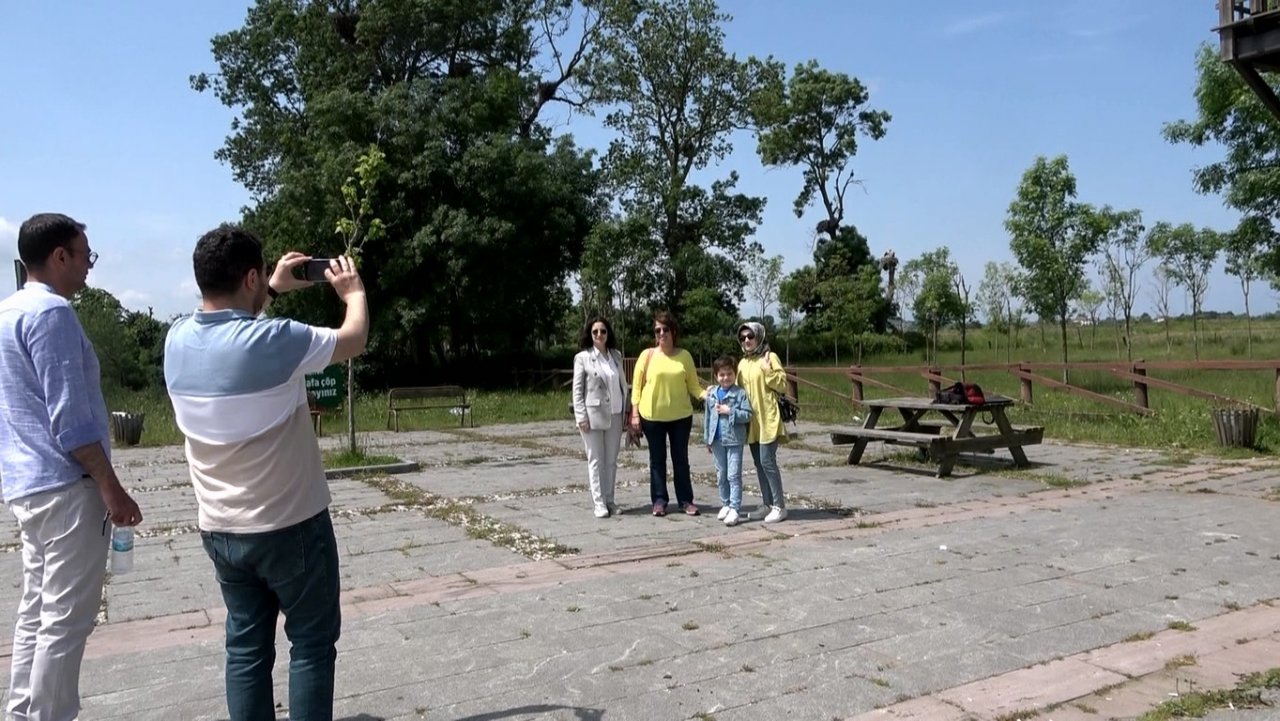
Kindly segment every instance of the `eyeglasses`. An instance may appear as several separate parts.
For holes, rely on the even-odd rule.
[[[654,334],[659,336],[669,334],[671,333],[670,329],[664,326],[659,326],[654,328]]]
[[[608,329],[598,328],[600,329],[592,329],[590,333],[594,336],[608,336]]]
[[[97,252],[90,251],[87,256],[88,260],[88,264],[90,268],[94,267],[99,256]],[[78,252],[70,247],[66,248],[68,254],[75,256],[74,255]]]
[[[756,337],[755,333],[749,331],[739,335],[739,341],[754,340]]]

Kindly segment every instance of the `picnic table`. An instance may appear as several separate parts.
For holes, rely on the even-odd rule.
[[[1008,421],[1005,410],[1015,401],[1005,396],[991,396],[982,404],[955,404],[939,403],[918,397],[902,397],[862,401],[869,411],[862,427],[831,433],[833,445],[853,444],[848,457],[848,465],[859,464],[868,442],[875,441],[918,448],[922,456],[938,464],[937,477],[949,477],[959,453],[990,452],[1003,448],[1009,451],[1018,467],[1028,465],[1023,446],[1039,444],[1043,438],[1043,428],[1038,426],[1015,426]],[[902,424],[891,426],[878,426],[886,409],[896,410],[902,419]]]

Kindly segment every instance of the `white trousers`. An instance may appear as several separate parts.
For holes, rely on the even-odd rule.
[[[9,505],[22,531],[23,587],[13,638],[11,676],[7,712],[16,721],[74,721],[80,712],[79,681],[81,664],[87,639],[93,629],[100,604],[112,525],[104,521],[107,509],[94,482],[85,478],[70,486],[18,499]]]
[[[623,413],[612,415],[610,428],[601,430],[580,431],[586,449],[588,482],[594,507],[598,510],[604,510],[615,503],[615,493],[617,466],[623,430]]]

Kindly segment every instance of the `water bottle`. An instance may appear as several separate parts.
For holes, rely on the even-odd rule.
[[[130,572],[133,568],[134,529],[132,527],[118,526],[113,529],[111,540],[111,570],[113,574],[121,574]]]

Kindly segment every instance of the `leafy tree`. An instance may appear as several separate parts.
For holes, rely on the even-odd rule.
[[[758,304],[758,316],[763,320],[768,314],[769,307],[778,300],[780,284],[784,276],[783,267],[784,258],[780,255],[765,258],[763,248],[757,245],[749,257],[747,271],[748,293]]]
[[[1105,299],[1123,314],[1124,340],[1129,360],[1132,360],[1132,314],[1138,291],[1138,273],[1151,258],[1151,252],[1143,238],[1144,228],[1139,210],[1117,211],[1105,206],[1096,213],[1095,218],[1104,234],[1101,246],[1100,268],[1102,276]]]
[[[1252,316],[1250,306],[1250,294],[1253,281],[1265,275],[1264,249],[1273,246],[1275,242],[1275,228],[1269,219],[1251,216],[1243,219],[1234,231],[1224,236],[1225,271],[1239,280],[1243,296],[1247,333],[1247,354],[1252,359]]]
[[[99,361],[104,385],[117,388],[138,389],[144,388],[153,377],[142,364],[143,354],[136,335],[130,331],[130,325],[141,327],[146,324],[132,318],[115,297],[103,289],[88,287],[78,292],[72,300],[72,305],[89,340],[92,344]],[[131,324],[126,324],[126,318],[130,318]]]
[[[1166,354],[1170,354],[1172,350],[1170,326],[1173,320],[1171,313],[1171,297],[1172,289],[1175,284],[1173,273],[1167,264],[1162,261],[1152,270],[1153,284],[1151,298],[1158,315],[1158,319],[1163,325],[1166,342]]]
[[[942,247],[925,253],[906,263],[906,270],[920,278],[920,290],[913,304],[913,317],[917,323],[929,329],[928,362],[937,363],[938,331],[949,323],[958,321],[965,314],[964,301],[957,292],[953,277],[959,273],[950,256],[949,248]]]
[[[1012,264],[1005,262],[999,263],[989,260],[984,266],[984,275],[978,286],[975,305],[981,309],[986,319],[987,327],[996,333],[995,355],[998,359],[999,333],[1007,334],[1006,355],[1011,358],[1010,353],[1015,341],[1015,333],[1020,320],[1020,310],[1015,318],[1016,290],[1018,283],[1017,270]]]
[[[710,286],[726,299],[725,311],[733,310],[746,282],[740,267],[749,249],[747,241],[759,224],[765,200],[734,192],[739,177],[734,172],[704,188],[690,182],[691,174],[715,166],[731,152],[730,133],[747,126],[749,105],[768,64],[739,60],[725,50],[722,25],[731,18],[720,12],[713,0],[634,0],[630,20],[609,26],[601,36],[602,53],[590,72],[598,99],[612,108],[603,123],[618,134],[603,160],[607,181],[616,192],[625,216],[645,224],[649,230],[646,242],[655,248],[648,254],[662,259],[657,287],[647,301],[680,313],[688,290]]]
[[[866,326],[866,332],[883,333],[893,308],[880,289],[879,271],[872,259],[866,239],[853,226],[842,226],[833,237],[820,239],[815,248],[813,265],[807,265],[795,271],[781,284],[780,297],[804,314],[807,332],[831,331],[838,326],[850,328],[850,319],[831,316],[836,305],[846,309],[858,307],[862,317],[857,323],[859,327]],[[849,293],[862,294],[849,298]]]
[[[1208,286],[1209,274],[1222,246],[1222,237],[1217,232],[1207,228],[1196,229],[1192,224],[1186,223],[1175,226],[1166,222],[1160,222],[1153,226],[1147,235],[1147,243],[1152,253],[1161,257],[1170,279],[1185,289],[1192,300],[1193,346],[1194,359],[1199,360],[1198,320]]]
[[[1072,301],[1080,296],[1086,286],[1084,271],[1085,262],[1097,249],[1102,239],[1101,229],[1090,206],[1076,201],[1076,179],[1070,171],[1067,156],[1058,156],[1052,160],[1040,156],[1024,174],[1007,214],[1005,226],[1011,236],[1010,245],[1016,260],[1023,268],[1021,293],[1032,310],[1042,319],[1052,318],[1057,321],[1060,333],[1064,383],[1068,380],[1067,322]]]
[[[1197,84],[1194,92],[1197,114],[1194,119],[1177,121],[1166,124],[1162,132],[1168,141],[1197,147],[1221,147],[1226,151],[1223,159],[1195,169],[1192,174],[1193,186],[1201,194],[1220,194],[1228,206],[1250,216],[1274,218],[1280,215],[1280,132],[1275,131],[1275,119],[1229,64],[1222,62],[1217,46],[1205,43],[1196,52]],[[1273,267],[1278,249],[1273,237],[1256,239],[1269,244],[1263,248],[1272,258],[1268,263]],[[1271,75],[1267,81],[1277,88],[1275,76]]]
[[[562,42],[580,31],[567,24],[606,5],[533,0],[309,2],[305,0],[258,0],[249,10],[243,27],[213,37],[216,73],[194,75],[193,88],[210,91],[237,115],[224,145],[217,153],[255,201],[243,220],[266,238],[270,256],[292,248],[323,256],[341,251],[345,242],[333,232],[335,220],[351,213],[342,187],[372,145],[385,155],[385,183],[375,183],[360,200],[387,228],[383,238],[369,237],[361,252],[374,318],[365,366],[378,376],[421,379],[421,364],[451,364],[497,354],[526,352],[559,333],[567,301],[566,281],[580,261],[586,237],[603,211],[593,161],[567,138],[556,138],[539,119],[540,110],[558,98],[571,99],[589,55],[558,67],[547,43]],[[294,293],[282,298],[276,310],[310,321],[335,321],[340,309],[322,293]],[[509,271],[513,257],[521,261],[518,274]]]
[[[1087,318],[1091,327],[1091,335],[1090,348],[1096,347],[1096,337],[1099,320],[1099,310],[1106,301],[1106,296],[1100,291],[1090,286],[1086,288],[1076,300],[1076,304],[1084,318]]]
[[[772,76],[773,82],[760,94],[753,109],[758,129],[758,154],[766,166],[802,166],[802,189],[794,202],[794,213],[801,218],[817,194],[826,217],[818,226],[819,232],[834,236],[844,218],[844,200],[849,187],[857,181],[850,165],[858,149],[858,136],[864,136],[876,140],[882,138],[891,116],[886,112],[866,108],[870,92],[857,78],[823,69],[814,60],[797,66],[785,85],[779,75]]]

